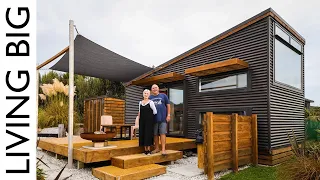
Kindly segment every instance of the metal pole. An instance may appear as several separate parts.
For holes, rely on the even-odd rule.
[[[74,99],[74,22],[73,20],[69,20],[69,112],[68,131],[68,168],[73,168],[73,119]]]

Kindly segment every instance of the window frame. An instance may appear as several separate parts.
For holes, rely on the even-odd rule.
[[[273,84],[278,86],[284,88],[298,92],[302,92],[303,90],[304,85],[303,84],[304,80],[303,79],[303,55],[304,57],[303,48],[303,44],[299,42],[296,38],[287,31],[279,24],[275,22],[274,23],[273,32],[274,36],[273,41]],[[275,52],[276,48],[275,46],[276,40],[280,41],[280,43],[281,43],[301,56],[301,62],[300,60],[301,66],[300,70],[301,76],[300,81],[301,87],[299,88],[293,86],[284,82],[278,81],[276,79],[276,74],[275,70],[276,64],[276,57]],[[276,28],[278,28],[288,35],[289,37],[289,43],[280,36],[276,34]],[[297,48],[290,44],[291,40],[292,39],[301,45],[301,51],[297,49]]]
[[[197,87],[196,94],[198,95],[217,94],[222,94],[236,92],[243,92],[250,91],[251,89],[251,74],[252,74],[251,70],[247,69],[243,70],[240,70],[227,72],[223,73],[215,74],[207,76],[197,77],[196,84],[196,89]],[[230,89],[224,89],[212,91],[208,91],[200,92],[200,80],[204,78],[211,78],[215,80],[217,80],[225,78],[231,76],[244,74],[246,73],[247,75],[247,87],[236,88]]]

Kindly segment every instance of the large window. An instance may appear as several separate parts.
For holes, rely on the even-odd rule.
[[[247,87],[247,73],[243,73],[243,74],[232,75],[227,77],[221,78],[207,78],[199,79],[199,92],[215,91],[222,90],[232,89],[243,88]]]
[[[276,32],[275,41],[275,81],[300,89],[301,89],[302,75],[302,59],[301,54],[302,46],[292,37],[287,34],[289,33],[287,33],[277,26],[275,32]]]

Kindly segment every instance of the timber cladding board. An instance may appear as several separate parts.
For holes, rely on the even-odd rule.
[[[151,165],[146,165],[127,169],[123,169],[113,166],[107,166],[93,169],[93,175],[101,180],[138,180],[160,175],[166,173],[166,167],[164,166],[159,165],[155,164],[149,164]]]
[[[135,81],[132,82],[134,86],[135,85],[150,85],[160,83],[170,82],[179,81],[184,79],[184,76],[180,74],[174,72],[170,72],[168,73],[156,76],[154,76],[150,77]]]
[[[292,158],[293,154],[292,149],[291,147],[283,147],[285,148],[280,148],[272,150],[270,154],[269,153],[265,153],[259,154],[259,163],[261,164],[270,165],[274,165],[285,162],[286,161],[291,158]]]
[[[191,68],[185,70],[185,74],[189,74],[193,76],[205,76],[209,75],[214,74],[231,71],[238,70],[246,68],[248,68],[248,63],[244,61],[237,58],[233,58],[233,59],[226,60],[213,63],[199,66]]]
[[[167,150],[167,156],[163,157],[160,153],[149,155],[151,156],[146,156],[143,154],[135,154],[131,155],[114,157],[111,159],[112,165],[123,169],[131,168],[135,167],[149,164],[153,164],[171,161],[174,161],[182,158],[183,154],[182,151]]]

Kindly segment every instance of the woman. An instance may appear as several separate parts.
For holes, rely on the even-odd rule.
[[[153,101],[149,100],[150,93],[151,92],[147,89],[143,91],[143,95],[144,99],[143,100],[139,102],[139,115],[138,113],[139,121],[139,146],[144,146],[145,151],[144,154],[149,155],[151,154],[150,147],[153,143],[153,137],[154,115],[157,114],[157,111]]]

